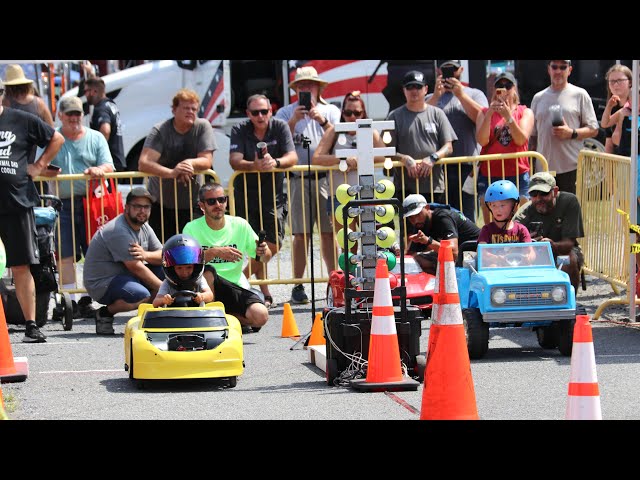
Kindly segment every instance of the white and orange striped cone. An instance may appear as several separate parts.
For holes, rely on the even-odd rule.
[[[574,329],[570,376],[570,382],[568,388],[568,399],[565,420],[602,420],[599,390],[596,371],[596,367],[592,331],[588,315],[577,315]]]
[[[420,419],[425,420],[475,420],[479,419],[461,310],[451,242],[443,239],[439,250],[430,329]]]
[[[352,388],[362,391],[418,390],[419,382],[403,375],[402,370],[392,297],[389,279],[389,274],[386,259],[378,259],[376,266],[371,328],[366,379],[356,379],[349,382]]]

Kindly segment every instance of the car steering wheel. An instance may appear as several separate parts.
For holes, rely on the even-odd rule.
[[[518,266],[525,262],[525,257],[526,256],[521,253],[509,253],[505,256],[505,260],[508,265],[513,266]]]
[[[180,290],[171,294],[172,298],[176,301],[170,306],[184,307],[193,306],[189,303],[196,303],[191,301],[197,296],[197,292],[189,290]]]

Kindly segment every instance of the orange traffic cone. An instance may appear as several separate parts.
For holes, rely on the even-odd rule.
[[[479,420],[476,403],[475,393],[465,335],[452,250],[451,241],[443,240],[439,251],[430,330],[420,420]]]
[[[324,336],[324,324],[322,318],[322,313],[317,313],[313,324],[311,334],[307,346],[322,345],[326,345],[326,340]]]
[[[281,337],[299,337],[300,335],[291,307],[289,303],[284,303],[284,313],[282,327]]]
[[[25,357],[14,359],[12,352],[4,310],[1,297],[0,300],[0,382],[16,382],[26,380],[28,373],[28,363]]]
[[[588,315],[577,315],[574,329],[570,376],[570,381],[568,389],[568,399],[566,413],[566,420],[602,420],[599,391],[597,379],[595,358],[592,331]]]
[[[367,391],[406,390],[417,390],[419,382],[404,376],[402,372],[394,310],[389,279],[388,267],[385,259],[377,259],[371,327],[366,380],[357,379],[350,381],[350,386],[358,390]]]

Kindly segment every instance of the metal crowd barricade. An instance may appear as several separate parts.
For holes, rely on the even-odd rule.
[[[264,224],[263,199],[261,182],[258,182],[257,198],[250,197],[247,191],[246,175],[260,173],[262,177],[269,175],[273,193],[275,189],[275,174],[281,172],[285,174],[284,192],[287,196],[287,207],[288,215],[285,221],[285,237],[283,242],[293,246],[291,193],[289,180],[292,174],[305,174],[311,171],[311,179],[317,188],[321,173],[327,174],[329,192],[334,192],[337,187],[331,173],[339,170],[339,166],[312,166],[301,165],[286,169],[275,169],[269,172],[247,171],[235,171],[228,182],[230,215],[236,215],[237,208],[234,192],[234,181],[240,177],[244,190],[243,200],[246,212],[258,208],[261,228]],[[542,170],[548,171],[548,162],[539,152],[528,151],[507,154],[484,155],[469,157],[453,157],[442,159],[436,163],[444,165],[445,187],[449,169],[457,168],[459,172],[463,163],[471,162],[477,164],[494,160],[502,160],[504,168],[504,161],[527,156],[531,160],[539,160]],[[280,255],[276,255],[266,266],[266,276],[264,280],[250,279],[251,285],[272,284],[289,284],[310,283],[311,279],[309,275],[299,278],[294,277],[292,261],[290,268],[284,271]],[[329,282],[325,264],[316,225],[313,239],[314,255],[320,258],[320,275],[314,275],[314,282]],[[302,219],[307,234],[309,208],[303,194]],[[478,214],[478,197],[476,181],[474,181],[474,201],[476,212],[476,222],[480,227],[483,223]],[[325,205],[316,198],[316,216],[327,215]],[[375,171],[375,181],[388,177],[381,165]],[[396,197],[401,199],[405,197],[404,175],[401,182],[401,192],[396,192]],[[498,175],[492,176],[491,168],[489,163],[488,176],[491,182],[505,177]],[[406,221],[400,214],[395,220],[397,231],[400,225],[396,222],[404,221],[405,232],[407,232]],[[465,179],[459,176],[459,202],[462,203],[462,183]],[[331,222],[336,225],[335,210],[331,209]],[[393,166],[403,170],[401,162],[393,162]],[[305,180],[302,184],[302,192],[309,189]],[[305,258],[309,258],[308,246],[305,244]],[[269,271],[273,272],[272,262],[275,262],[275,275],[269,275]],[[450,193],[445,191],[448,204]],[[275,205],[275,192],[271,202]],[[433,202],[433,195],[426,200]],[[344,172],[344,184],[348,175]],[[343,226],[334,227],[334,232]],[[333,264],[338,264],[336,257]],[[252,272],[249,266],[250,276]],[[416,179],[416,190],[418,184]]]
[[[76,199],[75,181],[84,181],[86,193],[82,194],[88,202],[91,194],[89,189],[91,185],[91,176],[78,174],[61,174],[54,178],[46,177],[38,177],[34,180],[40,194],[48,193],[59,197],[61,182],[70,182],[70,199]],[[73,267],[76,274],[76,279],[74,283],[75,288],[64,288],[69,282],[65,281],[61,260],[58,252],[61,252],[61,221],[59,217],[56,229],[56,255],[58,259],[58,287],[60,293],[86,293],[79,270],[78,264],[83,262],[84,258],[78,259],[73,256]],[[142,172],[116,172],[104,174],[104,179],[128,180],[124,183],[116,182],[117,187],[122,193],[124,205],[128,191],[135,186],[134,179],[142,178],[145,186],[148,182],[147,178],[153,176]],[[219,179],[214,170],[209,170],[197,172],[200,185],[207,178],[219,183]],[[164,218],[162,181],[160,185],[158,202],[161,207],[161,218]],[[72,232],[75,232],[75,202],[71,201]],[[165,237],[164,224],[161,232],[155,232],[162,243]],[[72,248],[75,253],[78,240],[74,234],[72,238],[73,243]],[[166,238],[178,232],[166,232]],[[174,196],[174,205],[177,213],[177,200]],[[101,203],[102,214],[104,215],[104,202]],[[192,211],[191,219],[195,218]],[[176,212],[176,226],[178,224]],[[176,181],[174,178],[174,188]]]
[[[627,290],[627,295],[605,301],[596,309],[593,318],[598,319],[605,308],[611,305],[629,305],[630,300],[635,298],[636,304],[640,304],[640,300],[635,296],[635,285],[629,285],[630,232],[627,219],[616,211],[619,210],[627,213],[631,211],[630,200],[631,193],[629,179],[631,175],[631,158],[587,149],[579,151],[576,193],[582,209],[585,237],[580,240],[585,259],[584,271],[591,275],[609,282],[614,292],[620,296],[620,288]],[[637,219],[630,219],[632,224]]]

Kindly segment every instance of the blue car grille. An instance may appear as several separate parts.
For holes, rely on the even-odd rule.
[[[521,285],[514,287],[500,287],[507,293],[507,299],[505,303],[501,305],[494,305],[497,307],[510,307],[537,306],[558,305],[553,300],[550,294],[551,290],[558,285],[541,285],[525,286]]]

